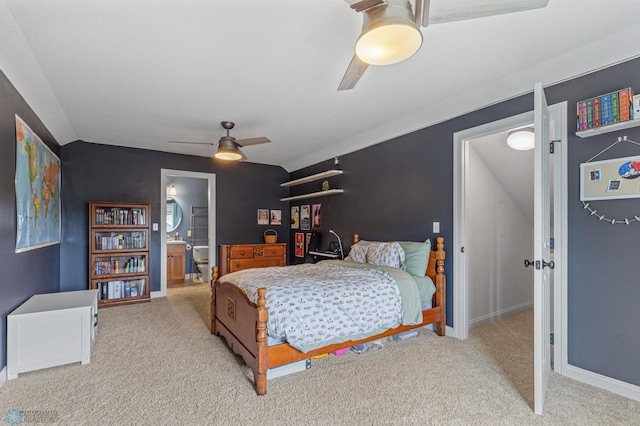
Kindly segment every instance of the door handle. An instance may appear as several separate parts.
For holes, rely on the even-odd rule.
[[[545,267],[549,267],[550,269],[554,269],[555,265],[554,261],[546,262],[543,259],[542,264],[542,268],[540,268],[540,262],[538,261],[531,261],[527,259],[525,259],[524,261],[524,265],[525,267],[534,266],[536,270],[537,269],[544,269]]]

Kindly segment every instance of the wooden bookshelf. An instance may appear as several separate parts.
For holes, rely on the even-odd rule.
[[[94,202],[89,203],[90,240],[89,245],[89,289],[98,289],[98,307],[104,307],[146,302],[150,301],[149,229],[150,213],[149,203]]]

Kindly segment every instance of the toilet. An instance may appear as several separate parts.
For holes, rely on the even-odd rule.
[[[205,246],[192,246],[192,252],[193,258],[197,265],[198,269],[201,274],[201,280],[206,283],[210,282],[211,278],[211,271],[209,266],[209,262],[208,258],[209,254],[209,245]]]

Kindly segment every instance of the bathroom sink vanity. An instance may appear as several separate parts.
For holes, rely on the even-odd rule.
[[[171,285],[179,284],[185,281],[186,259],[186,241],[175,240],[177,241],[167,241],[167,284]]]

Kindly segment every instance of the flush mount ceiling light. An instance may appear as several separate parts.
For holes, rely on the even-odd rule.
[[[534,148],[534,141],[535,137],[533,129],[529,128],[525,128],[523,129],[519,129],[509,132],[507,139],[507,143],[510,148],[521,151],[529,150]]]
[[[369,9],[364,12],[363,30],[356,43],[355,52],[359,59],[368,64],[375,65],[388,65],[400,62],[410,57],[418,51],[422,44],[423,38],[418,26],[415,21],[409,2],[405,0],[393,2]]]

